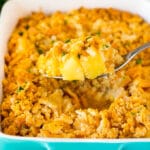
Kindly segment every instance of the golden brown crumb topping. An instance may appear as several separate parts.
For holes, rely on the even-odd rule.
[[[36,65],[38,58],[45,54],[59,41],[68,42],[72,39],[88,36],[95,35],[101,40],[104,39],[110,43],[118,51],[120,55],[124,55],[130,51],[146,42],[150,41],[150,25],[137,15],[113,9],[91,9],[82,8],[65,13],[57,12],[47,15],[41,12],[31,14],[30,16],[20,19],[15,29],[10,38],[8,45],[8,52],[5,57],[5,78],[3,81],[3,100],[1,106],[1,113],[2,119],[1,124],[3,133],[14,135],[41,137],[59,137],[108,138],[141,137],[150,137],[150,48],[141,53],[130,62],[128,66],[107,78],[79,81],[67,81],[45,78],[40,74]],[[104,45],[104,50],[108,45]]]

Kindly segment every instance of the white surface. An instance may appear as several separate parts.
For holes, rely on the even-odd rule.
[[[33,11],[37,11],[41,10],[45,12],[46,13],[50,13],[55,11],[58,10],[66,11],[72,9],[78,8],[82,6],[91,8],[96,7],[111,7],[128,11],[139,14],[140,15],[146,20],[150,23],[150,4],[149,0],[97,0],[48,0],[11,0],[5,4],[2,10],[0,18],[0,102],[2,99],[2,85],[1,83],[4,76],[4,55],[7,50],[7,42],[9,38],[11,33],[15,26],[19,18],[25,16],[29,14]],[[30,139],[34,139],[36,138],[28,138],[11,136],[0,133],[0,136],[6,136],[10,138],[23,139],[29,140]],[[118,140],[109,140],[109,142],[117,142],[126,140],[128,141],[128,139],[120,140],[122,139]],[[150,141],[150,139],[140,139],[140,141]],[[129,141],[139,141],[139,139],[130,139]],[[77,139],[70,139],[70,141],[80,141]],[[52,140],[54,139],[50,138],[49,139],[45,139],[43,140],[47,140],[54,141]],[[101,142],[105,142],[105,140],[97,140]],[[64,142],[69,140],[67,139],[63,139]],[[41,140],[42,140],[42,138],[37,138],[35,139]],[[83,140],[86,141],[94,141],[92,140]],[[59,138],[58,141],[60,141]]]

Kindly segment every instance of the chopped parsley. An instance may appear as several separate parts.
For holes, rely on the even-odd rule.
[[[19,86],[17,90],[17,93],[21,92],[21,91],[25,89],[21,86]]]
[[[67,26],[68,22],[65,18],[64,23],[65,26],[66,24]]]
[[[66,55],[66,52],[62,52],[62,57]]]
[[[140,58],[136,60],[136,64],[142,64],[142,59]]]
[[[135,116],[137,114],[135,112],[131,112],[131,115]]]
[[[17,33],[21,36],[23,36],[24,33],[21,31]]]
[[[78,54],[77,56],[80,60],[81,55],[82,54]]]
[[[27,24],[24,28],[27,30],[30,28],[29,24],[28,26]]]
[[[105,49],[109,48],[109,45],[107,44],[103,44],[102,48]]]
[[[101,32],[99,31],[97,32],[92,34],[92,35],[96,35],[100,36]]]
[[[68,39],[64,42],[67,43],[68,43],[72,40],[70,39]]]
[[[91,38],[92,38],[92,36],[88,36],[86,39],[86,41]]]
[[[53,40],[52,39],[51,44],[54,44],[55,42],[55,40]]]
[[[40,55],[44,53],[42,49],[37,49],[37,51]]]

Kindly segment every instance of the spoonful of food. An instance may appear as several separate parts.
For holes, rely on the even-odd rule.
[[[69,80],[78,80],[91,79],[103,77],[107,76],[112,73],[118,71],[128,64],[135,56],[145,49],[150,47],[150,42],[147,43],[143,45],[128,53],[127,55],[123,56],[120,55],[118,50],[113,48],[106,40],[102,39],[100,40],[98,36],[94,35],[95,36],[82,37],[75,39],[69,40],[71,39],[69,39],[64,42],[60,41],[56,42],[52,48],[47,52],[44,54],[40,55],[40,56],[37,62],[37,67],[41,75],[45,77],[58,79]]]

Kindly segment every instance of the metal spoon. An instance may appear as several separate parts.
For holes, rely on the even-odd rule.
[[[143,45],[137,48],[130,52],[126,55],[124,57],[124,61],[125,59],[124,63],[123,63],[115,68],[115,72],[119,71],[121,69],[125,66],[138,54],[142,51],[148,48],[150,48],[150,42],[149,42],[147,43],[146,43]],[[63,79],[63,77],[59,76],[54,76],[50,77],[46,75],[43,75],[46,77],[58,79]],[[106,73],[101,75],[97,77],[95,78],[98,78],[105,77],[109,75],[109,73]]]

